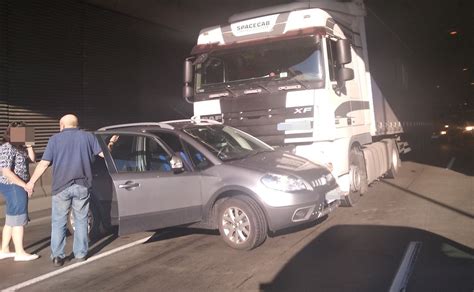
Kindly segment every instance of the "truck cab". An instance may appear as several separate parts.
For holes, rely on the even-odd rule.
[[[401,132],[401,126],[388,133],[384,129],[388,123],[376,123],[372,84],[368,63],[364,21],[365,10],[361,1],[347,2],[305,1],[271,7],[235,15],[229,19],[229,25],[208,28],[201,31],[196,45],[184,65],[184,84],[183,93],[186,100],[193,103],[194,115],[219,121],[246,131],[273,146],[291,147],[293,152],[330,168],[336,177],[341,187],[347,194],[356,193],[350,205],[354,203],[359,195],[366,190],[369,181],[368,172],[374,173],[376,179],[385,170],[367,171],[364,151],[373,141],[373,136],[383,133],[390,134]],[[386,151],[393,152],[395,142],[386,140]]]

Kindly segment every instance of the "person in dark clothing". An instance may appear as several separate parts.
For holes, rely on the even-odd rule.
[[[97,155],[104,157],[96,137],[91,133],[83,131],[78,128],[78,120],[76,116],[69,114],[60,118],[60,132],[52,136],[49,140],[41,161],[40,161],[27,185],[27,189],[33,190],[35,183],[51,164],[53,168],[52,197],[52,220],[51,243],[51,257],[55,266],[62,266],[65,258],[64,248],[66,243],[67,216],[72,206],[75,225],[73,252],[77,261],[82,261],[86,259],[88,248],[88,229],[87,222],[89,207],[90,190],[92,181],[91,165]]]

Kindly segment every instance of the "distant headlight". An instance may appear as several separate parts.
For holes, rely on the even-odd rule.
[[[465,129],[467,131],[472,131],[474,128],[474,126],[466,126]]]
[[[449,128],[449,125],[445,124],[447,125],[444,125],[444,128]]]
[[[261,179],[261,181],[266,187],[280,191],[287,192],[303,190],[313,190],[311,186],[307,185],[304,181],[298,178],[290,176],[274,174],[265,174]]]
[[[448,133],[445,131],[441,131],[440,134],[442,135],[446,135]]]

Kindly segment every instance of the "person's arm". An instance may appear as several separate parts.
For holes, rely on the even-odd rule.
[[[27,145],[29,146],[26,146],[27,151],[29,159],[30,159],[30,161],[34,163],[36,159],[36,157],[33,147],[31,145]]]
[[[110,152],[111,150],[112,152],[112,149],[114,145],[118,140],[120,136],[118,135],[113,135],[110,139],[108,144],[107,145],[107,146]]]
[[[13,146],[10,145],[12,144],[3,144],[0,150],[0,167],[2,171],[2,175],[8,179],[8,181],[14,184],[24,188],[27,184],[18,176],[11,170],[14,168],[15,152]]]
[[[46,170],[49,166],[51,161],[41,160],[37,165],[32,176],[31,177],[29,182],[27,183],[26,184],[25,189],[28,193],[30,197],[31,196],[33,192],[35,183],[41,176]]]
[[[23,180],[16,175],[10,168],[2,168],[2,174],[12,183],[21,187],[25,188],[26,184]]]
[[[45,160],[41,160],[37,165],[32,176],[31,175],[30,181],[26,184],[28,185],[32,185],[33,188],[36,182],[43,174],[49,166],[50,165],[50,161]]]

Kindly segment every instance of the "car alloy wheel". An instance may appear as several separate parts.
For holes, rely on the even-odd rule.
[[[248,216],[244,211],[239,208],[235,207],[228,207],[224,212],[222,218],[222,228],[226,237],[232,242],[238,244],[244,243],[248,239],[251,232],[252,232],[251,227]]]
[[[91,208],[90,207],[88,212],[87,219],[87,231],[90,236],[92,229],[94,225],[94,217],[93,212]],[[68,225],[70,233],[73,234],[75,230],[75,220],[73,214],[73,210],[71,210],[68,215]]]
[[[264,214],[257,202],[248,196],[244,195],[237,195],[221,201],[223,202],[218,205],[218,211],[217,218],[218,226],[221,236],[226,243],[233,248],[241,250],[250,250],[258,246],[264,242],[267,236],[267,222]]]

